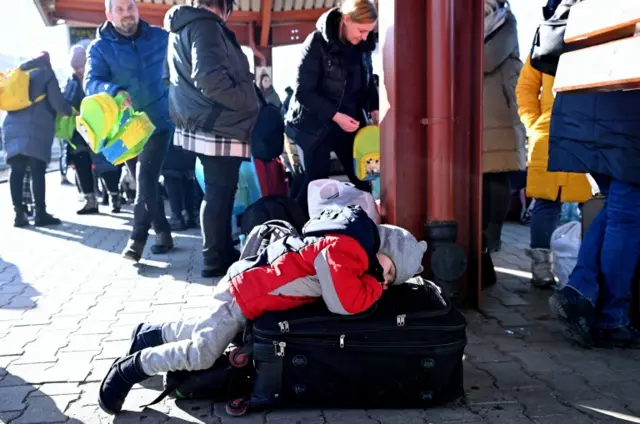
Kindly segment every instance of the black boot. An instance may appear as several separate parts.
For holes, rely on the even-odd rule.
[[[164,342],[162,335],[162,325],[155,325],[140,323],[134,330],[132,334],[130,346],[128,353],[130,355],[137,353],[137,352],[149,347],[161,346]]]
[[[126,259],[131,260],[135,262],[139,262],[142,256],[145,244],[145,242],[138,241],[130,239],[122,253],[122,256]]]
[[[151,246],[151,250],[153,254],[162,254],[166,253],[174,247],[171,233],[167,232],[168,233],[161,233],[157,234],[155,240],[155,244]]]
[[[186,224],[182,216],[183,215],[177,215],[168,220],[172,231],[177,231],[177,232],[186,230],[187,228]]]
[[[139,383],[150,377],[143,372],[140,363],[140,352],[121,358],[115,360],[101,383],[99,391],[98,402],[101,409],[109,414],[114,415],[120,412],[126,397],[132,388],[134,384]]]
[[[121,211],[122,200],[120,194],[117,192],[112,192],[114,193],[110,193],[110,197],[112,209],[111,212],[114,213],[120,213]]]
[[[221,277],[225,276],[230,266],[238,260],[239,260],[240,255],[237,250],[233,249],[232,253],[230,255],[231,260],[226,263],[209,263],[205,260],[204,266],[201,272],[202,278],[214,278]]]
[[[29,221],[25,212],[25,208],[21,206],[19,207],[14,207],[15,214],[14,223],[14,227],[19,228],[21,228],[29,225]]]
[[[43,212],[39,213],[36,211],[34,222],[34,226],[52,226],[59,225],[62,223],[60,219],[54,217],[47,212]]]
[[[607,348],[640,349],[640,331],[630,325],[614,329],[598,329],[595,334],[595,338],[596,346],[600,348]]]
[[[558,316],[565,338],[585,348],[593,348],[594,342],[592,331],[596,316],[596,311],[592,304],[571,287],[567,286],[557,292],[549,298],[549,304],[553,312]]]

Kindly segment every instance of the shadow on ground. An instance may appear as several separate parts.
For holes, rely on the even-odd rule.
[[[0,256],[0,309],[30,309],[36,306],[35,298],[41,294],[29,284],[23,281],[20,270],[16,265],[3,260]]]

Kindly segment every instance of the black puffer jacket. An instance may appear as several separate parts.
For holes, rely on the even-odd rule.
[[[300,132],[318,138],[323,136],[334,115],[339,109],[346,85],[347,73],[344,61],[342,43],[338,35],[342,16],[338,8],[334,8],[322,15],[317,22],[315,31],[305,40],[294,93],[285,120],[288,134],[298,142],[296,135]],[[362,52],[362,71],[363,69],[361,103],[368,112],[378,110],[379,106],[378,92],[373,80],[373,71],[371,54],[377,44],[377,33],[372,32],[366,42],[362,42],[359,46]],[[365,117],[356,116],[355,119],[361,120]]]
[[[164,26],[170,32],[168,52],[169,103],[171,118],[178,128],[203,131],[249,143],[251,139],[251,133],[259,113],[259,105],[248,61],[233,33],[217,15],[205,9],[186,6],[176,6],[166,14]]]

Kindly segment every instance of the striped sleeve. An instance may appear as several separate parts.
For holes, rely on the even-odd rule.
[[[314,265],[321,287],[322,297],[331,312],[343,315],[350,315],[364,312],[374,304],[381,296],[383,292],[383,286],[372,276],[366,273],[368,266],[368,259],[364,250],[356,241],[350,238],[342,237],[319,252],[314,261]]]

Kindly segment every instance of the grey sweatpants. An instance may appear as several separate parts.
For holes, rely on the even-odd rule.
[[[247,320],[241,311],[230,291],[229,279],[225,276],[218,284],[214,292],[211,315],[189,322],[182,320],[164,323],[162,327],[162,333],[165,344],[155,347],[142,350],[140,358],[142,369],[149,376],[165,372],[183,370],[192,371],[210,368],[221,355],[239,332],[243,330]]]

